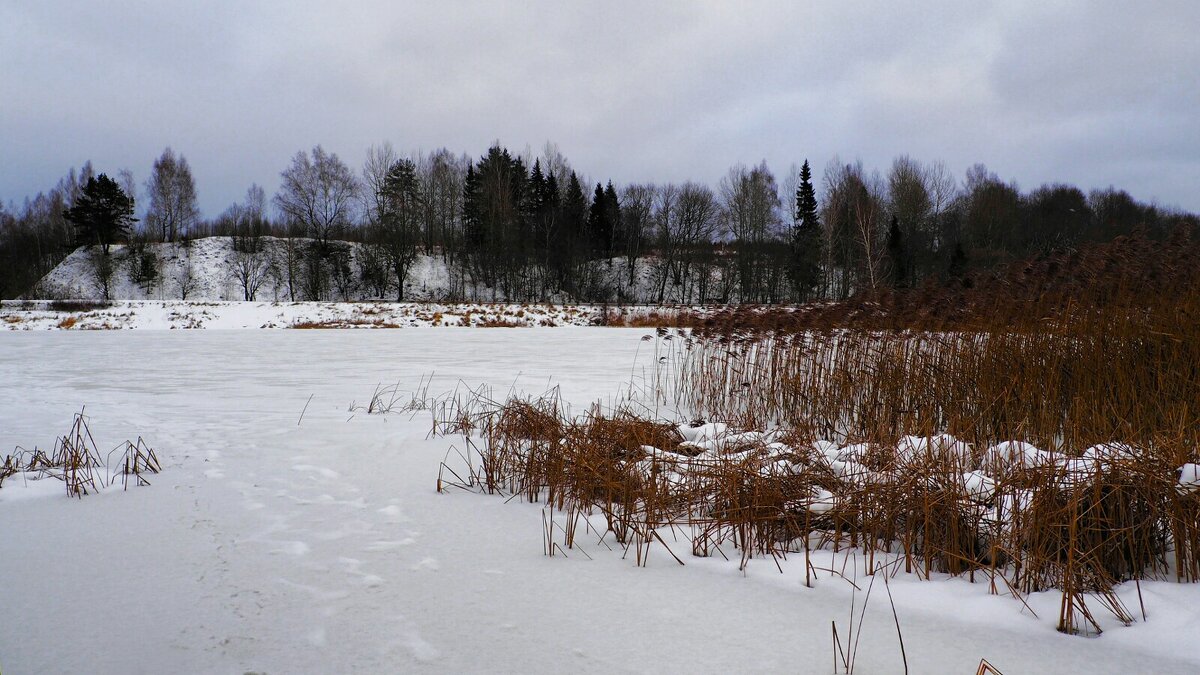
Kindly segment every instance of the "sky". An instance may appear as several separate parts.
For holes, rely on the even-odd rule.
[[[252,0],[188,2],[169,0],[4,0],[0,5],[0,201],[19,204],[89,159],[100,173],[130,169],[140,186],[167,145],[188,159],[204,217],[215,217],[257,182],[271,195],[294,154],[319,144],[358,170],[370,146],[388,141],[404,153],[445,148],[477,157],[496,141],[519,153],[553,142],[591,180],[717,183],[732,165],[767,162],[782,180],[790,165],[809,159],[818,177],[835,157],[885,172],[897,155],[944,162],[959,177],[977,162],[1026,191],[1048,182],[1073,183],[1086,191],[1114,186],[1160,206],[1200,210],[1200,2],[1175,2],[962,2],[637,2],[507,1],[463,2]]]

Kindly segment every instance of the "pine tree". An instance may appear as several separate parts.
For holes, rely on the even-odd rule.
[[[792,233],[792,283],[800,300],[806,301],[810,299],[812,291],[819,284],[821,271],[820,266],[822,243],[822,233],[819,220],[817,201],[811,179],[811,169],[806,159],[800,171],[800,184],[796,192],[796,210],[797,216]]]
[[[104,255],[108,255],[110,245],[129,236],[131,224],[138,220],[133,217],[135,200],[126,194],[115,181],[102,174],[98,177],[89,178],[74,206],[64,212],[64,218],[75,225],[77,243],[81,245],[101,245]]]

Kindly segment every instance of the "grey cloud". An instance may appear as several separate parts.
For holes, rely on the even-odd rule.
[[[956,3],[766,3],[361,2],[343,3],[287,2],[19,2],[0,6],[0,200],[19,199],[51,186],[68,168],[90,159],[103,171],[129,167],[143,181],[153,159],[167,144],[189,157],[205,214],[216,215],[255,181],[272,190],[293,153],[319,143],[356,165],[369,145],[387,140],[404,149],[447,147],[477,156],[496,138],[518,151],[551,139],[593,180],[717,180],[733,163],[766,160],[780,173],[807,156],[818,168],[835,155],[884,169],[898,153],[945,161],[958,172],[979,160],[1026,188],[1051,180],[1075,183],[1086,189],[1114,184],[1140,197],[1199,211],[1200,140],[1195,132],[1200,46],[1191,34],[1200,18],[1192,3]]]

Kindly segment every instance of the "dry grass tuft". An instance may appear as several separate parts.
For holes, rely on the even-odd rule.
[[[161,465],[155,451],[140,437],[134,442],[126,441],[109,452],[103,462],[88,424],[88,417],[81,411],[75,415],[69,432],[56,440],[53,450],[49,454],[36,448],[30,452],[19,447],[11,454],[6,456],[0,468],[0,487],[13,476],[22,475],[27,479],[54,478],[63,481],[68,496],[77,498],[96,493],[114,483],[117,475],[121,477],[123,488],[127,489],[129,477],[133,477],[136,485],[150,485],[145,475],[160,473]]]

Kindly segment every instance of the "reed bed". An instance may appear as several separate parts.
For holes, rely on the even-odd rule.
[[[1112,591],[1116,584],[1153,577],[1197,581],[1200,491],[1160,458],[1128,447],[1100,448],[1081,458],[1047,452],[1026,456],[1001,445],[982,453],[952,436],[905,437],[889,447],[871,443],[806,442],[798,432],[735,432],[720,424],[678,427],[621,410],[605,414],[597,407],[580,417],[567,416],[557,396],[496,402],[475,401],[458,461],[445,463],[437,485],[441,492],[457,487],[547,505],[545,547],[548,554],[570,554],[582,533],[607,546],[609,541],[642,566],[656,549],[682,564],[686,556],[721,556],[744,566],[756,558],[780,559],[803,554],[809,578],[816,573],[808,556],[817,548],[853,554],[867,576],[881,569],[928,578],[937,573],[989,581],[995,590],[1016,596],[1058,588],[1064,598],[1058,627],[1065,632],[1099,632],[1096,605],[1129,624],[1135,615]]]
[[[1200,580],[1200,269],[1195,245],[1181,236],[1167,243],[1129,240],[1031,263],[1005,277],[963,287],[954,309],[925,298],[923,312],[903,313],[911,299],[860,300],[853,306],[730,311],[692,330],[658,328],[659,373],[650,393],[698,422],[671,426],[629,407],[571,417],[556,398],[460,401],[440,429],[465,432],[464,470],[443,469],[438,488],[458,487],[514,496],[564,512],[565,519],[548,518],[547,553],[570,552],[581,528],[602,543],[612,540],[640,564],[657,548],[683,563],[680,550],[739,561],[804,555],[807,573],[814,573],[809,555],[815,548],[853,554],[868,576],[881,569],[928,578],[936,573],[986,580],[995,591],[1021,596],[1055,588],[1062,596],[1057,628],[1068,633],[1098,633],[1102,610],[1128,625],[1138,613],[1121,603],[1114,586],[1150,579]]]

